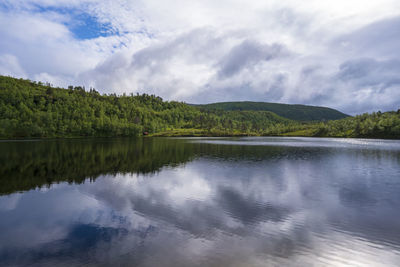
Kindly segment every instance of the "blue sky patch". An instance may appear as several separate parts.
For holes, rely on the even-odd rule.
[[[76,21],[66,25],[74,34],[78,39],[90,39],[118,34],[118,33],[113,30],[110,23],[101,23],[94,17],[86,13],[82,13],[80,14],[76,14],[71,18]]]
[[[78,39],[90,39],[118,34],[112,27],[110,23],[100,23],[96,17],[84,12],[75,9],[61,8],[38,7],[40,12],[55,12],[61,14],[70,15],[71,20],[66,23],[64,23],[74,35]]]
[[[94,16],[81,10],[71,8],[53,7],[35,5],[34,12],[37,13],[47,13],[52,12],[57,13],[62,15],[66,15],[71,19],[64,23],[77,39],[85,40],[83,39],[91,39],[100,37],[104,37],[114,35],[119,35],[118,31],[114,29],[110,23],[102,23]],[[14,9],[11,6],[0,2],[0,9],[7,11]]]

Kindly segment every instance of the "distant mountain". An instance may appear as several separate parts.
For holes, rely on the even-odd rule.
[[[269,111],[274,113],[282,117],[294,120],[301,121],[322,121],[342,119],[350,116],[337,110],[330,108],[325,107],[304,105],[294,104],[282,104],[278,103],[258,102],[244,101],[242,102],[224,102],[208,104],[196,105],[192,105],[201,109],[210,110],[238,111]]]

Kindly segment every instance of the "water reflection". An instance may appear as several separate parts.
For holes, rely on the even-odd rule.
[[[374,144],[342,145],[343,141],[328,139],[325,144],[309,145],[310,140],[306,140],[304,145],[270,145],[269,141],[285,143],[285,139],[245,138],[241,139],[166,139],[71,140],[67,141],[0,143],[4,159],[12,159],[1,165],[0,230],[0,265],[87,265],[193,266],[266,266],[270,265],[307,266],[335,265],[396,266],[400,260],[400,216],[397,211],[400,203],[400,151],[398,142],[393,141],[391,146],[378,147]]]

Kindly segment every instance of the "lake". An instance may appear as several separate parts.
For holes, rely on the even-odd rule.
[[[0,266],[78,266],[82,265],[125,266],[400,266],[400,141],[352,139],[312,138],[248,137],[244,138],[167,138],[0,141]]]

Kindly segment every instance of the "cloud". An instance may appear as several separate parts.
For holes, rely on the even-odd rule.
[[[269,61],[283,54],[282,50],[284,49],[281,45],[277,44],[269,45],[263,45],[252,41],[246,40],[238,45],[232,48],[229,53],[222,58],[219,63],[220,68],[218,72],[218,78],[228,78],[238,73],[244,68],[251,68],[256,66],[260,62],[265,61]]]
[[[394,0],[350,1],[309,1],[300,5],[294,0],[259,2],[251,2],[239,0],[205,1],[194,3],[181,0],[162,2],[155,0],[81,1],[28,0],[24,1],[4,1],[0,6],[0,53],[8,57],[0,61],[0,73],[37,79],[46,79],[56,85],[78,84],[95,87],[102,92],[131,93],[144,92],[157,94],[164,98],[197,103],[236,100],[249,100],[326,105],[352,114],[376,109],[387,110],[398,108],[397,84],[389,65],[397,66],[400,22],[400,2]],[[356,63],[367,59],[367,67]]]
[[[348,34],[343,35],[334,40],[334,45],[345,48],[344,51],[350,55],[361,57],[378,56],[381,58],[399,58],[398,49],[400,45],[400,15],[377,21],[360,28]]]
[[[381,85],[382,88],[386,88],[392,86],[400,85],[400,77],[397,75],[400,71],[400,60],[390,60],[378,61],[374,59],[370,58],[361,58],[359,59],[350,60],[345,62],[340,65],[338,75],[338,79],[346,82],[349,81],[353,81],[357,82],[361,86],[370,86]]]
[[[346,88],[351,92],[352,102],[357,104],[354,110],[359,112],[363,110],[371,111],[379,109],[387,110],[388,109],[395,108],[399,104],[400,96],[400,79],[398,75],[400,71],[400,60],[396,59],[379,61],[371,58],[362,58],[358,59],[350,60],[341,64],[338,72],[335,77],[338,81],[339,86]],[[357,90],[352,90],[352,88],[357,88]]]
[[[17,58],[21,67],[31,78],[38,73],[46,72],[50,74],[65,76],[71,76],[77,71],[90,67],[93,63],[92,58],[95,54],[80,43],[76,43],[68,29],[60,23],[50,21],[44,17],[40,16],[33,16],[28,14],[8,13],[0,12],[0,23],[2,39],[0,43],[0,50],[4,51],[8,54]]]
[[[17,57],[9,54],[2,54],[4,55],[0,55],[0,73],[3,75],[7,75],[11,76],[24,78],[27,76],[25,72],[20,65]]]

